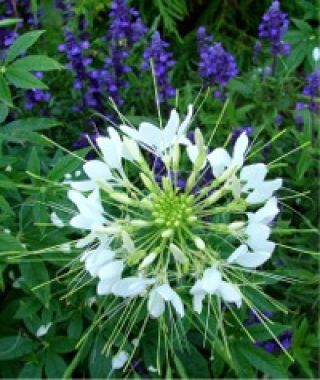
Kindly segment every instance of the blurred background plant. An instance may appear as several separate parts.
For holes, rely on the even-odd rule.
[[[138,123],[141,117],[153,119],[156,111],[150,63],[151,57],[159,91],[162,113],[166,117],[169,109],[176,104],[182,113],[197,98],[203,105],[197,116],[197,125],[209,136],[224,108],[224,112],[216,138],[218,144],[228,140],[230,145],[243,130],[256,142],[257,155],[273,164],[273,170],[285,179],[286,194],[283,198],[283,211],[275,232],[279,245],[269,269],[276,274],[293,277],[299,281],[289,284],[267,280],[267,291],[288,308],[288,314],[275,313],[272,303],[259,299],[261,309],[272,316],[274,332],[296,360],[293,364],[281,353],[277,344],[246,309],[239,316],[256,340],[254,346],[235,324],[229,323],[227,333],[232,343],[232,360],[213,334],[203,347],[194,326],[184,326],[190,342],[190,348],[162,365],[168,377],[246,377],[269,376],[273,377],[316,378],[317,374],[319,282],[316,251],[319,244],[318,220],[319,98],[320,45],[319,40],[319,4],[311,0],[256,1],[160,0],[145,1],[57,0],[0,0],[0,192],[0,285],[2,290],[0,320],[0,375],[4,377],[37,378],[42,377],[91,377],[124,376],[120,371],[112,372],[111,358],[101,354],[105,339],[115,326],[99,326],[79,350],[76,343],[94,320],[97,305],[92,288],[65,295],[68,291],[63,280],[51,282],[65,263],[68,250],[47,253],[45,262],[36,254],[31,260],[27,252],[67,242],[68,228],[58,234],[50,222],[50,206],[60,202],[59,188],[52,183],[69,177],[82,163],[64,150],[76,148],[78,156],[85,157],[89,152],[87,134],[93,140],[118,118],[111,104],[111,97],[130,121]],[[151,324],[125,377],[158,377],[153,372],[157,332]],[[210,331],[215,332],[215,321],[210,321]],[[47,286],[36,288],[38,284],[47,282]],[[62,147],[54,147],[51,139]],[[127,350],[134,346],[129,340]]]

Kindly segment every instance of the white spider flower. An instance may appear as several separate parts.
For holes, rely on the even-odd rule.
[[[122,125],[120,129],[124,135],[112,128],[108,131],[109,137],[100,137],[97,142],[102,158],[86,162],[83,166],[83,171],[89,179],[71,182],[68,198],[78,209],[68,223],[84,235],[74,246],[81,251],[80,263],[94,283],[99,296],[108,297],[118,310],[139,305],[136,313],[123,311],[124,318],[133,326],[142,306],[150,318],[166,320],[169,324],[172,320],[184,318],[186,311],[191,309],[200,314],[205,303],[209,310],[219,310],[223,304],[240,307],[246,300],[243,290],[251,285],[246,272],[255,271],[271,257],[275,249],[275,243],[271,241],[272,223],[279,211],[275,193],[282,185],[282,179],[267,179],[268,167],[262,163],[247,164],[250,143],[246,134],[241,134],[235,143],[232,154],[220,147],[210,151],[199,129],[195,131],[195,145],[186,138],[186,133],[192,119],[192,106],[189,106],[187,115],[182,124],[176,110],[172,111],[167,125],[162,129],[149,123],[141,123],[138,130]],[[160,161],[161,170],[157,172],[157,165]]]

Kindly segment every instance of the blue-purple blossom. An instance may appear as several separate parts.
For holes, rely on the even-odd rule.
[[[36,104],[40,103],[44,104],[49,102],[51,98],[51,96],[50,92],[45,90],[39,89],[33,89],[31,90],[27,90],[25,94],[25,109],[28,110],[32,110]],[[43,73],[41,72],[36,72],[35,75],[38,79],[42,79],[43,77]]]
[[[91,63],[92,59],[84,54],[89,47],[89,42],[87,39],[79,40],[76,37],[69,29],[65,29],[64,33],[65,35],[65,42],[59,45],[58,50],[62,52],[66,53],[69,62],[66,66],[72,73],[74,78],[73,83],[73,88],[77,90],[81,90],[84,96],[83,101],[84,105],[88,105],[85,96],[85,92],[88,80],[88,67]]]
[[[277,337],[278,341],[280,342],[281,346],[279,344],[275,339],[270,340],[266,342],[255,342],[256,346],[263,348],[266,351],[272,353],[277,353],[281,352],[282,347],[287,350],[291,347],[292,343],[292,335],[293,335],[291,331],[287,330],[282,334]]]
[[[199,68],[199,74],[207,87],[217,85],[221,87],[225,87],[231,78],[235,77],[238,73],[238,70],[236,62],[233,56],[223,48],[221,43],[212,43],[212,38],[206,34],[206,31],[204,27],[200,27],[197,33],[199,54],[200,58],[198,66]]]
[[[157,82],[157,86],[159,97],[159,101],[162,102],[171,97],[175,96],[175,90],[171,84],[169,78],[169,71],[172,66],[174,66],[175,62],[173,59],[173,54],[168,50],[169,44],[161,39],[160,33],[157,31],[153,34],[151,43],[144,52],[143,56],[144,60],[143,64],[141,66],[142,70],[146,71],[146,70],[150,69],[150,61],[154,62],[153,63],[154,69],[154,74]]]
[[[271,339],[267,341],[255,341],[255,345],[262,348],[266,351],[272,353],[276,353],[281,352],[281,347],[275,339]],[[288,330],[281,334],[277,338],[278,340],[285,349],[290,349],[292,342],[292,332]],[[246,326],[261,324],[261,320],[258,318],[257,313],[250,309],[248,313],[248,317],[243,324]],[[264,316],[270,319],[275,314],[271,311],[267,310],[262,312]]]
[[[137,10],[133,8],[128,7],[125,0],[114,0],[111,6],[111,10],[109,15],[111,22],[108,35],[109,40],[113,46],[117,46],[121,45],[131,47],[142,38],[145,34],[147,30],[141,19]]]
[[[290,45],[282,40],[284,36],[288,29],[289,22],[288,19],[288,15],[280,10],[280,1],[273,1],[271,5],[265,13],[259,26],[259,38],[268,40],[271,46],[270,51],[272,55],[288,55],[290,52]]]
[[[297,111],[305,109],[309,109],[311,112],[315,113],[319,112],[320,108],[320,100],[319,102],[320,94],[320,69],[317,69],[317,70],[308,75],[306,79],[307,83],[305,87],[303,89],[302,94],[308,98],[310,99],[306,102],[297,102],[296,105],[296,109]]]
[[[283,123],[284,122],[284,118],[282,114],[278,113],[276,116],[274,121],[276,126],[277,127],[279,128]]]
[[[109,56],[105,60],[103,70],[103,74],[108,94],[117,104],[121,104],[122,100],[120,96],[120,90],[128,85],[124,75],[131,71],[131,69],[125,62],[130,50],[145,34],[147,30],[141,19],[137,10],[128,7],[125,0],[114,0],[111,6],[111,10],[109,14],[110,21],[111,21],[107,39],[111,47]]]

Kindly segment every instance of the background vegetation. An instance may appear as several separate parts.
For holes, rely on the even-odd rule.
[[[65,40],[64,31],[68,28],[77,39],[88,39],[91,43],[85,54],[93,59],[90,67],[100,69],[111,48],[106,37],[110,21],[107,16],[111,2],[99,0],[79,0],[72,9],[75,14],[69,15],[48,0],[17,1],[17,12],[8,16],[22,18],[23,23],[0,27],[0,55],[3,59],[0,80],[0,345],[0,376],[4,378],[73,377],[105,378],[111,374],[115,377],[156,378],[149,368],[154,365],[155,342],[156,338],[154,326],[150,325],[127,373],[111,372],[111,358],[101,354],[101,348],[115,325],[99,323],[84,345],[78,345],[79,340],[93,323],[98,304],[94,302],[95,287],[85,287],[75,293],[69,289],[70,278],[56,277],[64,273],[61,268],[70,260],[68,250],[46,252],[45,248],[69,241],[71,231],[67,228],[59,230],[51,225],[50,216],[53,204],[62,202],[61,191],[52,182],[61,181],[80,167],[81,162],[66,153],[65,149],[79,149],[77,154],[85,157],[89,150],[80,138],[82,133],[102,133],[109,124],[106,118],[116,120],[106,92],[101,94],[102,107],[78,106],[85,94],[73,87],[73,73],[62,68],[69,60],[59,47]],[[282,0],[281,9],[288,13],[291,21],[285,40],[291,44],[291,54],[279,59],[272,75],[264,75],[266,67],[272,67],[272,58],[266,45],[257,61],[253,61],[253,49],[262,15],[270,5],[270,1],[167,0],[131,1],[148,29],[146,36],[134,46],[127,61],[133,69],[127,76],[128,86],[121,88],[121,111],[135,123],[142,117],[154,118],[156,114],[151,74],[140,70],[143,52],[156,29],[167,42],[176,62],[170,71],[170,80],[179,93],[178,109],[185,113],[186,105],[194,101],[202,85],[197,66],[199,59],[196,42],[196,31],[201,24],[236,58],[240,74],[229,82],[225,94],[229,98],[214,144],[223,144],[238,128],[251,127],[259,149],[257,157],[275,163],[274,175],[284,177],[283,210],[274,232],[279,245],[268,269],[275,274],[293,277],[296,281],[289,283],[266,280],[266,291],[285,306],[287,313],[276,312],[272,304],[262,299],[257,299],[262,310],[273,311],[274,331],[278,336],[288,331],[292,334],[289,351],[295,360],[292,364],[280,350],[269,352],[252,344],[237,326],[228,325],[228,334],[232,348],[231,361],[214,336],[210,336],[205,347],[194,326],[186,326],[191,347],[162,365],[166,377],[242,378],[270,377],[279,378],[318,378],[318,337],[319,273],[318,260],[319,233],[317,229],[318,218],[319,128],[318,114],[307,109],[296,110],[296,102],[308,102],[302,93],[308,74],[320,68],[312,53],[318,44],[319,5],[313,0]],[[209,136],[226,103],[209,93],[197,118],[197,125]],[[8,61],[5,33],[16,31],[18,35],[32,31],[27,40],[35,42],[30,47],[20,40],[20,49]],[[28,46],[28,54],[34,57],[25,73],[21,79],[18,60]],[[257,340],[266,342],[270,339],[261,325],[254,325],[250,329]],[[32,107],[28,106],[36,88],[50,93],[49,98],[42,94],[41,101],[32,100]],[[162,104],[163,116],[175,103],[175,97]],[[26,75],[35,71],[45,73],[41,81],[33,76]],[[6,9],[8,0],[0,2],[0,13]],[[49,325],[48,332],[42,335],[38,328]],[[245,321],[249,318],[245,309],[240,317]],[[82,31],[79,25],[85,18],[87,23]],[[39,250],[39,254],[29,255],[31,251]],[[204,101],[204,89],[199,99]],[[128,351],[133,343],[128,341]],[[33,32],[42,29],[44,33]]]

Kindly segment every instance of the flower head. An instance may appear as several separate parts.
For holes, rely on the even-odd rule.
[[[212,44],[212,40],[211,36],[206,35],[206,31],[204,27],[200,27],[197,34],[198,40],[198,48],[200,57],[199,64],[199,74],[207,86],[218,85],[222,87],[226,86],[230,79],[234,77],[238,74],[237,64],[233,56],[223,48],[222,43],[216,43]]]
[[[290,45],[282,41],[282,39],[286,32],[287,32],[289,23],[287,14],[280,10],[280,1],[275,0],[263,16],[261,22],[259,26],[259,37],[262,39],[267,39],[271,46],[270,50],[272,55],[288,55],[290,51]]]
[[[219,147],[209,151],[201,132],[196,128],[192,141],[187,137],[192,119],[193,106],[189,106],[187,115],[181,122],[177,110],[172,110],[167,125],[162,129],[149,123],[141,123],[138,129],[123,124],[118,130],[109,127],[108,136],[96,138],[101,158],[88,161],[82,166],[86,179],[66,183],[70,186],[67,196],[76,209],[75,214],[67,223],[81,233],[82,237],[76,244],[76,248],[81,250],[80,263],[96,284],[97,294],[121,302],[145,305],[149,317],[153,319],[161,318],[169,323],[173,316],[178,319],[184,318],[187,309],[194,310],[195,314],[201,314],[204,304],[219,309],[223,305],[241,307],[246,301],[242,291],[251,284],[246,278],[247,271],[255,271],[271,257],[276,245],[269,239],[272,231],[271,224],[280,211],[274,194],[282,185],[282,179],[266,180],[268,169],[264,163],[246,164],[249,142],[245,132],[236,139],[231,155],[225,148]],[[160,181],[155,178],[154,162],[150,164],[148,158],[150,152],[161,160],[166,170]],[[182,171],[182,164],[186,173],[185,186],[179,187],[174,174]],[[210,171],[211,179],[198,186],[206,171]],[[63,229],[64,220],[58,226]]]

